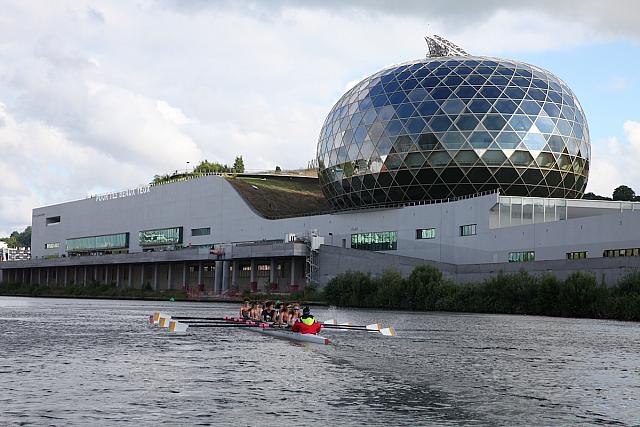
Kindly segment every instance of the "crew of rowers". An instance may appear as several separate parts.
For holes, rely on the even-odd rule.
[[[248,320],[260,321],[283,327],[290,327],[293,332],[299,332],[305,334],[317,334],[321,328],[321,324],[315,321],[315,317],[311,315],[309,307],[305,307],[301,309],[299,304],[287,304],[280,302],[274,303],[273,301],[259,302],[251,302],[245,299],[239,313],[241,318]]]

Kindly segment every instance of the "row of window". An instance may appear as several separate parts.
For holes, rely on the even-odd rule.
[[[632,248],[628,249],[621,249],[605,250],[603,253],[603,257],[619,257],[640,256],[640,248]]]
[[[66,239],[66,252],[80,252],[96,250],[109,250],[125,248],[129,248],[129,233],[114,234],[71,239]],[[140,231],[138,236],[140,246],[154,246],[183,244],[183,227],[166,228]],[[211,235],[211,227],[204,227],[191,229],[191,235],[195,237],[200,236]],[[60,242],[51,242],[45,244],[45,249],[56,249],[60,247]]]
[[[397,250],[397,231],[385,231],[383,232],[375,232],[352,234],[351,237],[351,248],[356,249],[376,251],[380,251]]]
[[[436,229],[434,228],[429,228],[425,229],[417,229],[416,232],[416,239],[434,239],[436,236]]]
[[[524,262],[535,261],[535,252],[533,251],[522,251],[518,252],[510,252],[508,258],[508,262]]]

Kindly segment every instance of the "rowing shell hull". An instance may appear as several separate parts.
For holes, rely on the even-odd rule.
[[[317,344],[328,345],[332,342],[328,339],[318,335],[306,334],[302,334],[295,332],[280,330],[273,329],[269,328],[248,328],[252,331],[255,331],[263,334],[279,338],[300,342],[308,342]]]

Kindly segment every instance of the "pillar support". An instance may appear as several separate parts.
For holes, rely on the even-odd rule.
[[[223,277],[223,262],[221,261],[215,261],[214,282],[214,294],[217,294],[221,293]]]
[[[270,260],[270,271],[269,278],[270,282],[269,285],[276,283],[276,265],[275,258],[272,257]]]
[[[229,288],[229,279],[230,261],[226,260],[224,261],[223,262],[222,283],[222,292],[225,293]]]
[[[232,271],[231,286],[230,284],[231,289],[238,289],[238,285],[237,282],[239,265],[240,265],[239,261],[235,260],[232,263]]]
[[[157,263],[154,263],[154,270],[153,287],[154,291],[157,291],[158,289],[158,277],[159,263],[155,262]]]

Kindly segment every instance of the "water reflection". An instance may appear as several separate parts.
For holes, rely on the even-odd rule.
[[[120,301],[0,298],[0,323],[3,327],[0,343],[0,424],[24,423],[43,424],[217,424],[254,425],[278,420],[315,425],[409,425],[540,425],[637,424],[640,420],[640,360],[637,349],[640,327],[632,323],[538,317],[382,312],[315,309],[316,316],[358,323],[379,322],[396,326],[400,336],[391,339],[372,333],[325,331],[336,346],[300,345],[237,329],[196,329],[187,335],[172,335],[145,324],[147,314],[157,308],[175,314],[219,316],[235,312],[235,306],[220,304],[162,303]]]

